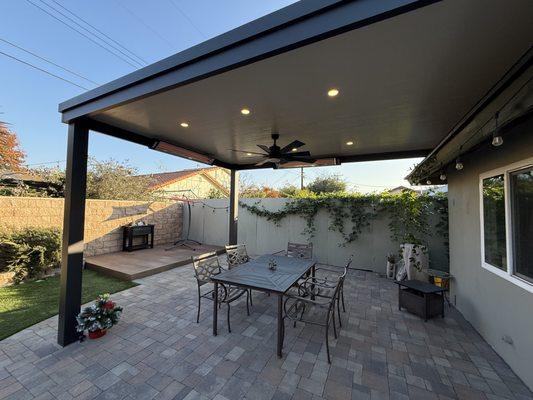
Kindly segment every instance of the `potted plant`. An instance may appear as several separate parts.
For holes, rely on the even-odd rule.
[[[82,335],[87,329],[89,338],[94,339],[104,336],[109,328],[117,324],[123,309],[110,300],[110,294],[103,294],[98,296],[92,305],[84,308],[77,317],[77,329]]]
[[[386,270],[387,278],[391,279],[394,278],[395,273],[395,269],[397,260],[396,259],[396,255],[393,253],[389,253],[387,257],[387,263]]]

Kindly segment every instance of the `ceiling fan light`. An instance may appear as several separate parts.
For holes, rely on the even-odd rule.
[[[348,141],[347,140],[346,145],[351,146],[355,143],[352,141]]]

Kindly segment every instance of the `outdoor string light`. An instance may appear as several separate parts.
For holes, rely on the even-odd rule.
[[[465,167],[464,166],[459,157],[457,157],[455,166],[456,170],[461,170]]]
[[[500,132],[500,128],[498,123],[499,113],[497,111],[494,117],[495,121],[495,127],[492,138],[492,145],[496,147],[500,147],[503,143],[503,139]]]

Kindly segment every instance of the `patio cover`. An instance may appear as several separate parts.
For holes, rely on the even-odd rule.
[[[433,1],[393,0],[308,0],[299,2],[60,104],[63,121],[69,124],[69,135],[59,334],[59,342],[64,345],[76,340],[74,315],[79,311],[83,249],[83,220],[88,130],[93,130],[153,148],[160,141],[165,144],[161,150],[232,170],[232,188],[230,198],[230,242],[236,240],[237,170],[253,168],[259,159],[229,150],[257,151],[256,144],[270,144],[270,133],[279,132],[281,145],[297,139],[307,143],[301,150],[308,150],[314,158],[332,160],[336,163],[421,156],[427,155],[493,86],[526,54],[532,43],[531,20],[533,3],[529,0],[455,0]],[[326,93],[331,87],[339,90],[339,96],[330,99]],[[241,115],[242,108],[250,109],[250,115]]]
[[[300,2],[62,103],[59,108],[65,123],[84,119],[92,129],[150,146],[158,139],[206,156],[213,164],[235,169],[249,169],[258,159],[228,149],[257,151],[256,144],[271,144],[271,132],[280,132],[282,144],[298,139],[306,143],[304,148],[317,158],[337,157],[341,162],[427,155],[452,128],[531,46],[532,3],[528,0],[408,1],[301,1]],[[340,93],[334,100],[325,95],[329,88],[337,88]],[[251,114],[244,117],[239,111],[246,106]],[[188,122],[189,128],[180,127],[180,122]],[[353,147],[345,144],[353,140]]]

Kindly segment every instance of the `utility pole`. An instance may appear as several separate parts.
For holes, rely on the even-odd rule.
[[[304,176],[303,167],[300,167],[300,190],[303,190],[304,186]]]

